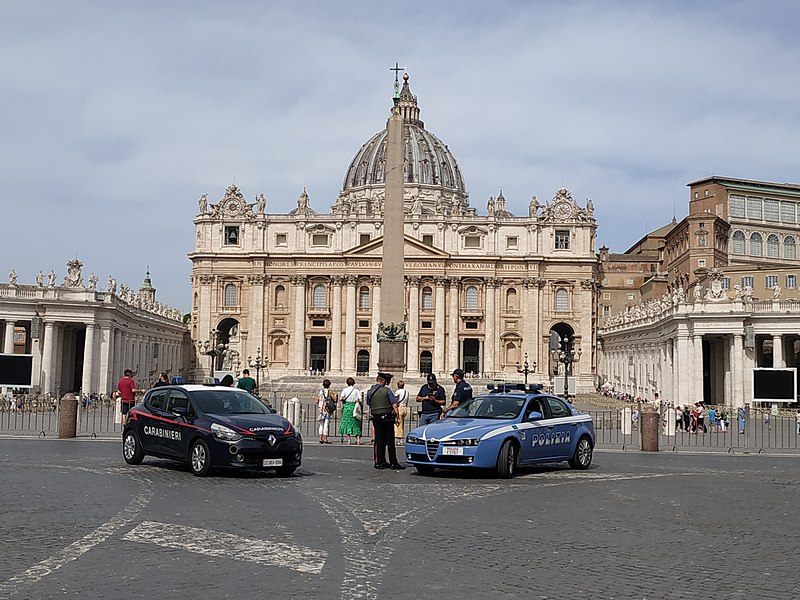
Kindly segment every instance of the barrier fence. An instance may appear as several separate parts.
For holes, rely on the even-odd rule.
[[[745,412],[742,432],[734,415],[726,425],[722,423],[708,424],[696,431],[678,428],[676,420],[670,423],[673,414],[665,410],[660,421],[659,450],[667,451],[705,450],[709,451],[751,453],[800,452],[800,418],[795,414],[773,414],[766,410],[748,408]],[[60,408],[53,397],[24,395],[11,398],[6,396],[0,398],[0,434],[47,437],[57,437]],[[641,418],[637,408],[626,407],[621,409],[584,410],[593,417],[597,449],[637,450],[641,449]],[[117,401],[104,397],[83,397],[79,400],[77,419],[77,436],[82,437],[112,437],[121,434],[121,422]],[[274,395],[266,399],[277,411],[295,424],[300,430],[305,441],[313,443],[319,439],[319,423],[317,405],[291,400],[281,396]],[[340,407],[329,421],[329,438],[335,443],[344,443],[347,437],[340,434],[341,412]],[[419,425],[418,411],[412,406],[406,413],[403,430],[405,434]],[[372,441],[371,419],[366,414],[361,420],[363,444]]]

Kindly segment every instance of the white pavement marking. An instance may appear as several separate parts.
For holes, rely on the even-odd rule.
[[[140,543],[151,543],[164,547],[184,550],[201,555],[227,558],[248,561],[264,565],[288,568],[301,572],[317,574],[321,572],[327,557],[327,552],[298,545],[261,539],[249,538],[233,534],[181,525],[145,521],[126,534],[124,540]]]
[[[119,513],[87,535],[71,544],[48,558],[3,582],[0,582],[0,597],[4,598],[26,586],[31,585],[48,576],[66,564],[77,559],[97,545],[104,542],[114,533],[131,522],[146,506],[153,497],[154,489],[149,481],[136,478],[143,486],[130,503]]]

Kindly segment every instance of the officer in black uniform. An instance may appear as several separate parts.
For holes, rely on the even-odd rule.
[[[394,433],[394,426],[397,412],[396,407],[398,400],[389,387],[392,375],[388,373],[378,372],[375,383],[367,393],[367,404],[369,404],[374,433],[374,468],[379,469],[391,468],[397,470],[406,469],[397,461]],[[386,451],[388,447],[389,463],[386,462]]]
[[[420,417],[420,425],[426,425],[434,422],[438,420],[442,412],[442,408],[446,403],[446,397],[444,388],[438,385],[436,375],[430,372],[427,376],[427,383],[422,386],[417,396],[417,401],[422,403]]]
[[[454,392],[451,398],[451,404],[444,409],[445,414],[452,409],[456,408],[467,400],[472,398],[472,388],[464,379],[464,371],[458,367],[452,374],[453,380],[456,385]]]

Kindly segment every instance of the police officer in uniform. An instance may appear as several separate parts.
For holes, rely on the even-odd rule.
[[[472,398],[472,388],[464,379],[464,371],[458,367],[452,374],[453,380],[456,385],[454,392],[451,398],[451,404],[444,409],[445,413],[457,407],[467,400]]]
[[[397,461],[394,434],[394,426],[397,413],[396,406],[398,400],[389,387],[392,378],[391,374],[379,372],[376,378],[376,382],[367,393],[367,404],[369,405],[374,432],[374,469],[387,469],[402,470],[406,468]],[[389,463],[386,462],[386,451],[388,447]]]
[[[419,424],[426,425],[437,421],[440,417],[442,412],[442,408],[446,403],[446,397],[444,388],[438,385],[436,375],[430,372],[427,376],[427,383],[422,386],[417,396],[417,401],[422,403]]]

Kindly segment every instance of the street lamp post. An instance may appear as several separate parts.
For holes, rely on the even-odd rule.
[[[565,336],[559,342],[558,349],[551,349],[551,356],[553,360],[564,365],[564,399],[569,402],[568,376],[572,369],[572,365],[579,362],[582,352],[581,348],[574,348],[574,337],[571,341],[570,337]]]
[[[256,373],[256,380],[257,384],[256,391],[260,390],[260,370],[266,367],[266,361],[262,360],[261,349],[258,347],[255,360],[254,361],[252,357],[248,357],[248,364],[250,368],[255,369]]]
[[[518,373],[524,374],[524,382],[527,386],[528,380],[528,374],[535,372],[537,365],[535,360],[530,365],[528,359],[528,355],[527,351],[524,355],[524,362],[521,366],[519,362],[515,362],[516,369]]]
[[[216,329],[211,332],[211,340],[199,341],[198,345],[200,353],[211,357],[211,361],[210,374],[212,379],[214,378],[215,364],[217,358],[225,355],[228,349],[228,344],[218,340],[219,333]]]

